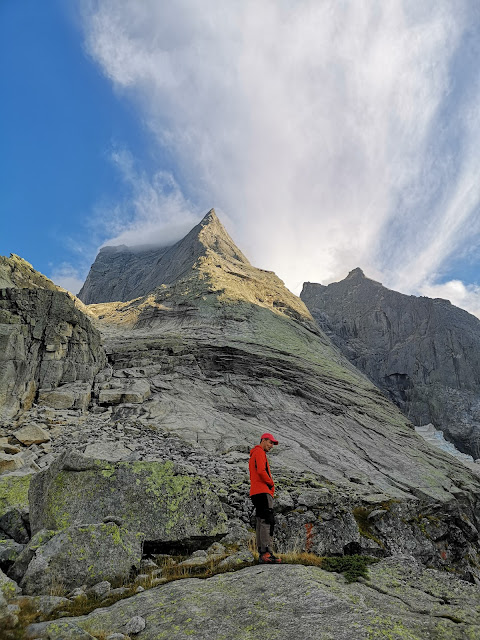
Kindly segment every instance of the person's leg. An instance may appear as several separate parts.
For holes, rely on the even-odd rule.
[[[268,516],[265,521],[268,528],[267,535],[266,533],[266,538],[268,538],[267,547],[268,551],[272,552],[272,540],[274,527],[273,512],[273,498],[270,494],[266,494],[267,502]]]
[[[256,536],[257,547],[260,554],[264,553],[271,548],[272,540],[270,534],[270,524],[266,522],[264,518],[257,517]]]
[[[269,525],[267,525],[266,520],[268,512],[268,498],[272,497],[267,494],[256,494],[251,497],[253,503],[256,509],[256,540],[257,548],[260,554],[264,553],[270,541],[269,538]]]

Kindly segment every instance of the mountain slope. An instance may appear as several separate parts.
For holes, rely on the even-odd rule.
[[[64,381],[0,432],[16,445],[19,426],[37,424],[50,431],[51,451],[45,455],[38,448],[31,452],[43,472],[32,479],[30,512],[35,519],[33,531],[45,521],[52,530],[67,524],[97,525],[100,519],[111,515],[112,500],[122,521],[133,521],[123,502],[112,480],[129,470],[130,477],[149,467],[145,492],[158,505],[162,482],[174,487],[197,486],[200,479],[208,479],[232,532],[244,531],[251,508],[247,473],[249,450],[265,430],[273,433],[281,443],[269,454],[277,489],[277,518],[276,543],[279,551],[306,549],[321,555],[363,553],[385,556],[404,552],[433,567],[450,567],[466,578],[480,577],[480,548],[478,542],[480,477],[447,454],[433,448],[416,434],[411,424],[387,398],[346,359],[317,326],[304,303],[285,288],[275,273],[254,268],[235,246],[212,210],[177,246],[174,263],[162,265],[169,282],[144,284],[145,294],[131,300],[92,304],[85,309],[100,333],[107,358],[106,366],[90,380],[88,403],[74,404],[71,383]],[[188,535],[170,522],[167,535],[149,532],[145,548],[157,553],[187,551],[213,543],[215,536]],[[107,500],[95,495],[97,510],[89,509],[90,494],[78,479],[88,478],[88,487],[111,486]],[[202,514],[181,514],[182,503],[174,500],[171,508],[183,521],[198,518],[198,531],[203,531]],[[68,353],[58,352],[58,366],[68,361]],[[140,280],[149,281],[153,270],[149,266]],[[106,283],[116,269],[106,264]],[[23,327],[29,322],[17,312],[17,323]],[[48,485],[53,491],[37,490]]]
[[[146,380],[153,394],[138,407],[113,408],[115,418],[136,416],[146,423],[153,421],[212,451],[245,450],[264,429],[274,431],[284,444],[274,459],[286,469],[314,471],[335,482],[354,483],[355,489],[367,492],[383,491],[396,496],[413,494],[446,499],[455,473],[446,456],[425,445],[394,406],[338,352],[317,327],[303,302],[287,290],[275,274],[254,268],[234,246],[213,212],[209,212],[202,222],[179,245],[195,248],[198,254],[189,252],[192,268],[174,282],[162,285],[147,295],[129,302],[89,305],[89,311],[97,316],[116,377],[135,365],[135,375]],[[438,483],[438,473],[446,474],[444,482]]]
[[[446,300],[409,296],[387,289],[379,283],[365,277],[361,269],[355,269],[343,281],[325,286],[305,282],[301,296],[320,326],[349,359],[355,365],[391,397],[409,419],[418,425],[433,423],[463,452],[480,459],[480,321],[465,311],[454,306]]]

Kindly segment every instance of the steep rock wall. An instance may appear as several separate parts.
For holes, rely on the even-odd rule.
[[[322,329],[356,367],[362,371],[394,401],[408,418],[417,425],[433,423],[463,452],[480,459],[480,321],[465,311],[454,306],[446,300],[404,295],[386,288],[379,283],[365,277],[361,269],[356,269],[343,281],[326,286],[313,283],[304,283],[301,297]]]
[[[0,418],[7,420],[17,415],[19,411],[29,409],[38,396],[39,389],[53,389],[63,384],[79,381],[92,383],[96,373],[105,366],[105,354],[98,331],[92,325],[88,317],[77,308],[74,302],[66,292],[41,288],[8,288],[0,290]]]

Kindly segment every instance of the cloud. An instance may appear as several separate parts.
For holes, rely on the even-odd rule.
[[[113,245],[124,244],[129,246],[150,244],[160,246],[168,246],[180,239],[198,222],[199,213],[197,208],[185,198],[171,173],[164,171],[159,171],[150,176],[136,168],[134,159],[127,149],[115,149],[111,154],[111,160],[119,171],[124,184],[128,187],[128,194],[123,201],[116,203],[114,207],[104,205],[94,218],[93,226],[98,227],[100,221],[103,228],[103,236],[109,238],[102,245]]]
[[[66,289],[75,295],[79,292],[85,279],[85,274],[80,270],[68,263],[63,263],[53,268],[48,277],[57,285]]]
[[[473,0],[423,2],[359,0],[352,2],[269,0],[220,3],[216,0],[159,3],[154,0],[107,0],[86,4],[83,23],[87,50],[117,90],[130,97],[162,148],[180,168],[170,197],[161,196],[170,179],[167,166],[152,178],[141,177],[132,217],[119,213],[115,241],[150,237],[158,226],[188,223],[200,211],[215,206],[229,214],[231,235],[255,265],[275,270],[296,293],[305,280],[327,283],[345,277],[349,270],[360,265],[368,275],[404,292],[419,291],[457,255],[471,240],[479,211],[480,85],[478,67],[480,10]]]
[[[466,285],[462,282],[458,280],[453,280],[440,284],[424,283],[421,288],[420,294],[432,298],[441,298],[449,300],[455,305],[467,310],[474,315],[480,318],[480,286],[476,285]]]

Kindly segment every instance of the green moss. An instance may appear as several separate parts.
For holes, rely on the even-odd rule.
[[[0,582],[0,589],[7,600],[9,600],[15,596],[16,592],[15,584],[11,581],[7,580]]]
[[[321,568],[324,570],[332,572],[343,573],[348,583],[357,581],[360,577],[368,579],[368,566],[375,563],[379,562],[379,560],[370,556],[352,555],[353,556],[326,557],[322,559]]]
[[[373,508],[368,509],[364,507],[355,507],[352,512],[357,524],[360,534],[365,537],[373,541],[382,547],[384,546],[380,539],[373,534],[371,530],[371,524],[367,516],[372,512]]]
[[[406,628],[401,622],[387,615],[376,615],[371,620],[371,625],[367,628],[368,640],[424,640],[425,636],[423,632],[419,635],[415,632]]]
[[[14,507],[23,508],[28,508],[28,492],[31,478],[33,474],[28,475],[0,477],[0,516],[2,516],[10,509]]]

